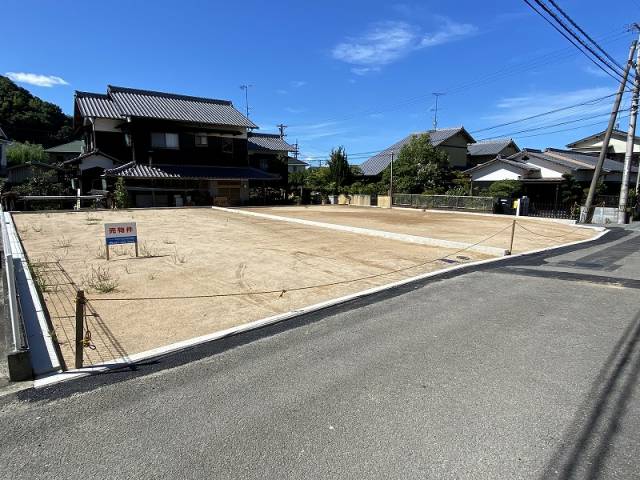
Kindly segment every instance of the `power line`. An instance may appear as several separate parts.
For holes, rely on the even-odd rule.
[[[557,22],[557,26],[551,19],[546,16],[528,0],[523,1],[535,12],[555,29],[559,33],[572,44],[587,58],[606,74],[617,82],[622,81],[622,76],[621,72],[611,65],[605,60],[587,44],[572,30],[541,0],[532,0],[539,6],[550,16]],[[576,41],[590,52],[597,59],[595,59],[586,52],[576,42]]]
[[[614,97],[616,93],[596,98],[575,104],[559,108],[544,112],[519,119],[480,129],[469,132],[472,133],[477,133],[492,130],[506,126],[512,125],[518,123],[556,113],[578,107],[588,105],[592,105],[608,98]]]
[[[625,69],[606,51],[590,36],[559,6],[554,0],[548,0],[569,22],[575,28],[585,37],[601,52],[615,65],[622,71]]]
[[[527,133],[556,127],[593,119],[611,115],[610,112],[605,112],[605,113],[583,117],[577,119],[569,120],[552,124],[548,124],[541,126],[521,130],[504,134],[498,136],[490,137],[486,137],[479,140],[479,141],[483,141],[495,139],[503,137],[509,137],[517,135],[521,133]],[[627,111],[630,109],[623,109],[620,111]]]
[[[592,126],[602,125],[602,122],[594,122],[594,123],[582,125],[570,128],[557,130],[553,131],[535,134],[523,136],[518,137],[520,138],[529,138],[552,134],[559,133],[576,130]],[[619,117],[618,120],[623,120],[629,117],[628,114],[627,116]]]

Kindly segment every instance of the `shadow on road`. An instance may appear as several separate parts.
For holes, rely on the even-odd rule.
[[[617,343],[600,372],[568,431],[564,436],[562,443],[547,465],[541,479],[548,480],[591,479],[603,478],[603,468],[608,458],[640,373],[640,312],[638,312]]]

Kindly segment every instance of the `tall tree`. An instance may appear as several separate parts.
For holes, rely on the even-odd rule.
[[[334,193],[338,193],[343,190],[345,186],[349,184],[351,180],[351,171],[343,145],[331,150],[330,158],[328,162],[329,174],[330,180],[334,185]]]
[[[46,147],[70,141],[72,137],[72,119],[61,110],[57,105],[42,100],[23,88],[19,87],[7,77],[0,76],[0,125],[10,139],[35,144],[41,144]]]
[[[434,147],[431,143],[429,134],[412,135],[408,143],[403,146],[394,161],[393,170],[394,191],[398,193],[426,193],[435,194],[444,193],[451,180],[451,169],[448,156],[445,152]],[[383,172],[382,179],[384,184],[389,185],[391,172],[389,167]]]

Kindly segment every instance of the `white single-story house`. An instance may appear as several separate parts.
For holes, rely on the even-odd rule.
[[[580,153],[575,151],[548,148],[543,151],[532,149],[525,149],[506,158],[498,156],[491,160],[466,170],[474,186],[488,186],[494,182],[502,180],[516,180],[522,182],[530,196],[546,197],[555,193],[556,186],[560,185],[564,180],[563,175],[569,174],[578,182],[586,186],[590,183],[598,159],[597,155]],[[623,162],[607,158],[604,163],[602,173],[602,179],[611,189],[612,193],[618,189],[622,178]],[[634,183],[639,169],[635,166],[631,166],[630,182]]]

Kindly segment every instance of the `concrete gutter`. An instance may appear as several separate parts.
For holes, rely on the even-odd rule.
[[[16,307],[11,307],[14,321],[21,315],[30,356],[31,368],[36,376],[61,370],[61,366],[55,346],[52,332],[34,280],[31,274],[26,255],[23,249],[11,214],[7,212],[2,212],[3,239],[5,243],[5,250],[10,250],[12,261],[8,268],[14,267],[15,292],[18,300]]]
[[[399,233],[328,223],[281,216],[231,208],[219,207],[212,207],[212,209],[224,212],[256,217],[285,222],[293,223],[345,232],[358,234],[423,245],[454,249],[465,249],[494,256],[504,256],[507,252],[505,249],[501,248],[466,243]]]
[[[436,271],[426,273],[359,292],[280,314],[268,317],[220,331],[131,355],[92,367],[87,367],[80,370],[71,370],[41,377],[34,382],[34,388],[42,388],[62,382],[121,368],[135,363],[165,356],[200,345],[228,337],[245,333],[311,313],[342,304],[353,300],[389,290],[426,279],[436,279],[447,276],[454,272],[465,273],[474,269],[479,266],[498,263],[509,263],[518,258],[594,241],[605,235],[608,231],[604,228],[590,227],[599,233],[593,238],[540,249],[528,252],[462,264]]]

